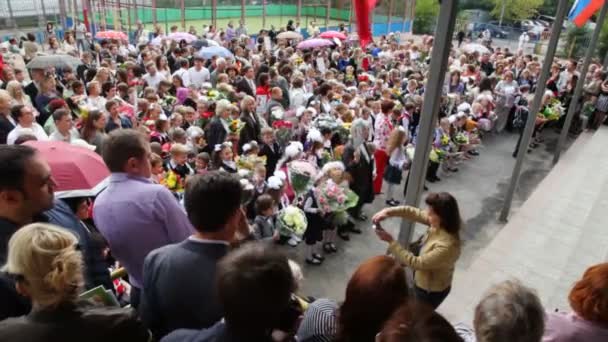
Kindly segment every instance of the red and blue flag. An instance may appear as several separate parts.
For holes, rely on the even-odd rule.
[[[576,0],[568,15],[568,19],[576,25],[576,26],[581,27],[588,21],[590,17],[594,15],[604,4],[605,0]]]

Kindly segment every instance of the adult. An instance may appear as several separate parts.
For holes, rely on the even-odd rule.
[[[40,90],[36,96],[34,101],[36,108],[40,114],[36,119],[36,120],[40,125],[44,125],[52,113],[50,113],[47,107],[51,100],[59,97],[57,93],[55,77],[51,75],[46,75],[41,81],[39,85],[40,86]]]
[[[256,92],[255,75],[255,69],[251,66],[244,66],[242,72],[242,76],[238,82],[237,80],[236,87],[236,92],[242,92],[250,96],[255,96]]]
[[[41,49],[39,45],[36,41],[36,36],[31,32],[27,34],[27,40],[23,42],[24,60],[25,63],[27,63],[33,59]]]
[[[87,143],[92,145],[96,147],[95,151],[101,155],[104,142],[106,138],[107,134],[105,133],[105,129],[107,121],[106,117],[101,111],[97,110],[91,110],[83,121],[81,132],[81,136]]]
[[[215,67],[213,71],[210,75],[210,80],[212,87],[216,87],[218,82],[217,82],[219,74],[225,73],[227,66],[227,60],[222,57],[220,57],[216,59],[215,63]]]
[[[142,75],[142,79],[147,85],[148,86],[157,89],[161,81],[165,80],[165,77],[157,71],[156,65],[152,60],[145,65],[147,73],[143,76]]]
[[[457,329],[467,342],[506,342],[510,341],[533,342],[540,342],[543,335],[545,317],[540,300],[534,291],[522,285],[519,281],[507,280],[493,286],[485,293],[475,309],[474,318],[474,333],[463,329]]]
[[[350,209],[350,214],[355,218],[361,220],[366,220],[367,218],[361,211],[364,204],[373,202],[374,197],[373,186],[374,157],[366,143],[368,139],[370,130],[369,122],[363,119],[359,118],[353,121],[351,127],[351,135],[350,140],[346,145],[343,152],[342,159],[348,173],[351,176],[350,187],[359,197],[356,206]]]
[[[285,113],[285,109],[282,103],[283,95],[283,90],[279,87],[272,87],[270,94],[270,100],[268,103],[267,110],[265,114],[265,118],[270,126],[275,121],[282,120]]]
[[[206,139],[209,147],[212,152],[216,145],[221,144],[226,141],[227,136],[230,132],[229,125],[229,121],[230,115],[235,108],[228,100],[223,99],[216,102],[215,116],[210,122],[207,130],[206,131]]]
[[[108,242],[113,255],[127,269],[132,287],[131,294],[131,304],[135,307],[139,305],[140,291],[143,285],[143,266],[144,258],[150,251],[169,244],[181,242],[191,234],[192,228],[183,210],[169,190],[165,186],[151,183],[150,147],[146,137],[134,130],[125,129],[112,131],[105,140],[102,156],[111,173],[108,187],[99,195],[94,204],[93,217],[98,229]]]
[[[277,250],[263,244],[247,244],[224,258],[219,264],[216,279],[216,287],[217,297],[224,312],[224,319],[218,322],[209,329],[197,330],[180,329],[162,339],[161,342],[201,341],[247,341],[270,342],[276,340],[271,336],[295,328],[298,312],[290,316],[292,303],[292,293],[295,289],[296,284],[287,258]]]
[[[243,145],[254,140],[256,141],[259,139],[261,131],[261,126],[260,121],[255,111],[256,109],[256,104],[255,100],[252,96],[246,95],[241,101],[241,109],[240,120],[246,125],[241,129],[239,139],[239,148],[241,151]]]
[[[336,341],[340,342],[353,341],[372,341],[381,329],[383,324],[408,296],[408,288],[405,271],[396,260],[388,256],[377,256],[364,261],[354,272],[347,285],[344,302],[339,306],[333,302],[333,313],[331,309],[332,302],[318,300],[312,303],[305,314],[297,335],[304,341]],[[326,314],[322,316],[314,315],[321,307]]]
[[[210,81],[210,73],[208,69],[204,67],[203,62],[204,64],[204,59],[196,55],[193,60],[195,65],[188,69],[188,74],[187,78],[189,83],[187,84],[192,84],[199,88],[201,87],[203,83]]]
[[[71,113],[67,110],[63,108],[56,110],[53,114],[53,118],[55,126],[55,131],[49,136],[49,140],[54,141],[61,141],[69,143],[73,142],[75,139],[79,139],[79,135],[77,130],[73,129],[73,121]]]
[[[460,256],[461,244],[459,234],[461,227],[461,219],[457,203],[454,197],[447,192],[440,193],[431,193],[426,197],[427,210],[422,210],[408,206],[403,206],[383,209],[373,217],[374,224],[378,225],[385,219],[389,217],[400,217],[426,225],[430,227],[425,235],[420,241],[421,248],[418,255],[404,248],[387,232],[378,226],[376,232],[380,239],[389,243],[389,252],[403,264],[415,270],[415,292],[418,299],[427,303],[435,309],[441,304],[450,292],[456,262]]]
[[[35,105],[37,110],[40,111],[35,101],[37,96],[40,91],[40,83],[45,79],[45,73],[44,69],[30,69],[30,73],[32,81],[24,88],[24,92],[30,97],[31,102]]]
[[[105,128],[105,132],[108,133],[116,129],[124,129],[133,128],[133,125],[130,119],[120,113],[119,108],[119,102],[115,100],[111,100],[105,103],[106,110],[109,114],[109,116]]]
[[[591,267],[586,270],[582,278],[574,286],[570,292],[569,296],[569,300],[572,312],[568,313],[558,312],[552,312],[547,314],[542,342],[597,341],[608,341],[608,294],[606,290],[608,289],[608,263],[602,263]]]
[[[217,262],[226,255],[230,249],[229,245],[234,239],[237,227],[242,213],[240,209],[242,193],[241,185],[236,177],[224,172],[211,172],[204,175],[198,175],[190,178],[187,183],[185,195],[185,205],[188,216],[196,232],[187,239],[177,244],[165,246],[151,252],[144,261],[142,306],[140,311],[145,322],[152,328],[156,338],[160,338],[173,331],[180,328],[195,329],[208,328],[221,319],[223,312],[215,296],[214,285]]]
[[[22,83],[16,80],[12,80],[7,85],[6,90],[12,98],[11,102],[11,106],[21,105],[28,106],[35,108],[31,101],[30,97],[25,94]],[[38,111],[36,109],[35,114],[38,115]]]
[[[42,127],[35,121],[33,108],[28,106],[19,105],[12,107],[11,113],[17,124],[13,130],[8,134],[6,143],[10,145],[15,143],[15,141],[19,136],[27,134],[35,136],[37,140],[43,141],[48,140],[48,136]]]
[[[527,32],[525,30],[520,36],[518,40],[518,50],[524,52],[526,45],[529,41],[529,36]]]
[[[27,316],[12,318],[0,322],[0,341],[24,341],[39,342],[56,340],[67,341],[105,341],[109,340],[149,341],[149,333],[138,319],[133,309],[95,307],[87,302],[79,302],[78,297],[83,284],[82,254],[79,250],[78,239],[72,234],[59,227],[46,224],[34,223],[21,228],[9,240],[8,256],[4,270],[15,277],[17,291],[32,299],[33,309]]]
[[[374,153],[374,157],[376,164],[376,173],[373,185],[374,193],[379,194],[381,193],[383,180],[383,174],[389,158],[387,151],[388,138],[393,128],[390,117],[391,114],[395,105],[394,101],[383,101],[381,104],[381,112],[376,115],[374,131],[374,142],[376,149]]]
[[[16,123],[11,116],[11,97],[8,92],[4,90],[0,90],[0,144],[6,144],[8,135],[15,127]]]
[[[80,19],[76,19],[73,28],[74,33],[75,31],[75,35],[76,43],[78,48],[82,53],[85,49],[85,36],[87,32],[87,29],[85,25]]]

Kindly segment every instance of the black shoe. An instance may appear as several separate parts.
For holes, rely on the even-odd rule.
[[[448,167],[448,171],[453,172],[457,172],[459,171],[458,168],[452,168]]]
[[[322,262],[323,261],[325,260],[324,256],[321,256],[323,255],[317,253],[313,253],[313,259],[316,259]]]
[[[330,243],[325,243],[323,246],[323,250],[327,253],[329,254],[334,252],[332,248],[331,247]]]
[[[318,259],[315,258],[311,259],[307,258],[305,261],[307,264],[312,265],[318,266],[322,264],[322,261]]]
[[[475,150],[470,150],[472,151],[468,151],[468,154],[474,156],[478,156],[479,154],[479,152]]]
[[[386,201],[386,204],[389,206],[397,206],[398,204],[395,200],[391,199],[391,200]]]
[[[329,245],[332,252],[334,253],[338,251],[337,246],[336,248],[335,244],[331,243]]]
[[[429,190],[427,186],[425,184],[423,187],[424,191],[428,191]]]
[[[336,234],[341,238],[346,241],[349,241],[350,239],[350,238],[347,232],[343,231],[341,231]]]
[[[433,183],[437,181],[432,177],[427,177],[426,180],[427,181],[431,183]]]

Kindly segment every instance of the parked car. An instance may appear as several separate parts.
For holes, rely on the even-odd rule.
[[[477,35],[487,29],[490,31],[492,37],[495,38],[507,38],[509,34],[510,33],[506,30],[495,25],[487,23],[475,23],[473,30],[473,33]]]

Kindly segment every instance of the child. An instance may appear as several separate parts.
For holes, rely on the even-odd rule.
[[[337,161],[335,162],[330,162],[325,164],[322,170],[318,183],[326,182],[330,185],[335,185],[343,188],[344,189],[348,189],[349,185],[344,176],[345,167],[342,162]],[[323,225],[323,250],[327,253],[333,253],[337,252],[337,248],[335,244],[336,234],[336,225],[346,224],[348,222],[336,222],[334,213],[330,212],[325,212],[325,220],[327,223]]]
[[[269,177],[267,181],[267,188],[266,193],[271,196],[274,200],[275,212],[285,209],[290,204],[289,199],[285,193],[284,188],[285,183],[279,176],[275,175]],[[292,247],[296,247],[299,242],[297,239],[293,238],[292,234],[287,235],[280,235],[279,243],[286,243]]]
[[[156,184],[160,184],[161,181],[164,177],[164,172],[163,161],[161,157],[157,154],[156,153],[152,153],[150,157],[151,169],[152,176],[151,177],[152,182]]]
[[[278,230],[275,227],[275,218],[274,218],[276,207],[275,208],[273,198],[267,194],[263,194],[256,199],[255,206],[256,216],[254,220],[254,236],[256,240],[260,240],[273,241],[277,242],[280,238]]]
[[[253,196],[251,202],[247,206],[246,213],[248,219],[253,220],[256,215],[255,203],[259,197],[267,191],[266,172],[266,167],[260,163],[255,165],[251,182],[253,186]]]
[[[213,167],[218,170],[230,173],[236,174],[238,171],[233,157],[232,142],[223,142],[225,143],[215,145],[213,157]]]
[[[210,158],[209,154],[206,152],[202,152],[197,155],[195,161],[195,172],[198,174],[203,174],[207,173],[209,168]]]
[[[182,183],[189,176],[194,174],[194,171],[187,162],[187,159],[189,150],[186,146],[182,144],[177,143],[173,144],[170,150],[170,154],[171,158],[166,165],[166,170],[174,172],[178,176],[182,179]]]
[[[392,131],[389,137],[387,147],[387,152],[390,157],[389,162],[384,173],[384,179],[387,183],[387,192],[386,199],[387,197],[386,205],[395,206],[399,204],[399,202],[393,198],[393,192],[395,185],[400,185],[403,171],[409,169],[410,162],[406,155],[404,145],[406,144],[408,137],[406,130],[401,126],[400,126]]]
[[[323,213],[319,208],[317,199],[312,188],[307,194],[304,203],[304,210],[307,220],[307,227],[303,237],[306,245],[306,263],[312,265],[321,265],[324,259],[320,249],[320,244],[323,240],[323,234],[324,230],[327,225],[327,214]]]
[[[279,144],[275,141],[275,137],[273,129],[269,127],[266,127],[261,130],[262,144],[260,149],[259,156],[266,156],[266,173],[267,177],[273,176],[277,163],[281,157],[281,153]]]

